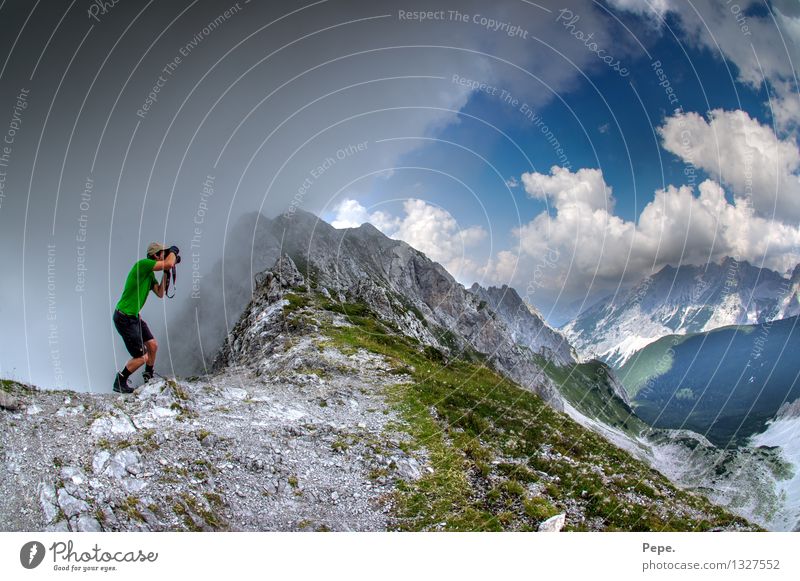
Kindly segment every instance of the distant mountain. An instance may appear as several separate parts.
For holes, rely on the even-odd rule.
[[[729,325],[754,324],[786,318],[800,314],[797,292],[800,287],[800,265],[788,276],[726,257],[719,265],[714,263],[703,266],[668,266],[641,281],[630,290],[600,301],[584,311],[561,329],[583,359],[598,358],[615,367],[620,367],[638,350],[666,335],[702,332]]]
[[[635,354],[618,370],[618,376],[628,392],[637,415],[655,427],[692,430],[703,435],[719,447],[743,445],[751,435],[762,432],[784,404],[800,397],[800,317],[753,325],[726,327],[708,332],[663,337]]]

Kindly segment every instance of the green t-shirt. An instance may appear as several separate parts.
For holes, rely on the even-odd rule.
[[[133,316],[138,315],[145,303],[149,292],[158,283],[154,274],[153,269],[157,260],[146,258],[140,260],[133,265],[127,277],[122,295],[115,308],[125,314]]]

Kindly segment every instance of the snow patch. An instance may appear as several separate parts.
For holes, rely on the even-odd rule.
[[[774,419],[768,426],[766,431],[751,438],[750,445],[754,447],[765,446],[776,446],[781,448],[782,456],[793,466],[794,474],[790,479],[777,481],[778,494],[785,495],[785,509],[782,511],[778,529],[788,531],[797,530],[800,525],[800,418],[796,417]]]

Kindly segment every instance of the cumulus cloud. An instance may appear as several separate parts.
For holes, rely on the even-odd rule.
[[[672,30],[691,45],[708,50],[734,64],[738,81],[757,90],[766,82],[771,86],[773,98],[766,106],[771,108],[774,121],[780,130],[787,131],[797,129],[800,117],[790,114],[800,109],[795,63],[800,62],[800,13],[796,0],[781,0],[772,2],[769,13],[764,13],[765,3],[761,0],[738,0],[734,2],[722,2],[718,0],[694,0],[690,2],[671,0],[609,0],[613,7],[647,18],[649,22],[661,26],[665,23],[664,17],[669,12],[680,24]]]
[[[662,17],[665,13],[673,8],[673,3],[669,0],[609,0],[609,4],[618,9],[623,10],[643,16],[655,16]]]
[[[431,259],[441,264],[455,277],[465,283],[470,282],[481,275],[484,267],[474,256],[475,251],[487,237],[487,231],[479,225],[461,228],[455,218],[444,209],[427,203],[419,199],[407,199],[403,205],[403,215],[395,216],[383,211],[371,211],[355,200],[346,198],[336,207],[335,216],[331,223],[336,228],[351,228],[369,222],[389,237],[404,241],[413,247],[423,252]]]
[[[489,273],[498,282],[509,282],[524,289],[533,269],[537,271],[535,285],[546,288],[558,287],[569,298],[615,286],[621,280],[635,280],[666,264],[700,263],[719,260],[725,256],[735,256],[783,271],[800,261],[800,227],[779,223],[759,215],[751,205],[739,199],[729,202],[721,185],[709,178],[696,188],[686,185],[658,190],[653,200],[645,206],[636,223],[614,215],[612,192],[599,169],[582,169],[574,172],[555,166],[549,174],[527,173],[521,177],[527,193],[534,198],[546,197],[554,207],[553,215],[544,212],[514,231],[519,243],[519,252],[504,251],[498,254]]]
[[[713,110],[707,120],[696,113],[678,113],[667,119],[659,130],[664,148],[688,163],[704,170],[715,179],[724,183],[743,204],[750,201],[760,216],[795,222],[800,218],[800,150],[793,139],[780,140],[772,130],[741,110],[731,111]]]
[[[526,173],[521,176],[526,191],[531,197],[544,200],[549,198],[553,200],[558,208],[564,209],[571,207],[585,206],[590,209],[609,208],[613,205],[613,199],[611,195],[611,188],[606,185],[601,171],[596,169],[581,169],[574,173],[565,167],[553,166],[550,175],[535,173]]]

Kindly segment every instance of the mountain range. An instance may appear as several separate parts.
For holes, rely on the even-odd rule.
[[[615,367],[620,367],[635,353],[661,337],[708,331],[725,326],[753,324],[782,319],[800,314],[798,291],[800,287],[800,265],[796,266],[789,276],[728,257],[718,263],[712,263],[702,266],[683,265],[678,267],[666,266],[628,290],[601,300],[583,311],[561,329],[583,359],[597,358]]]
[[[444,268],[404,242],[388,238],[370,224],[338,231],[312,214],[300,211],[270,219],[253,213],[231,232],[222,262],[204,279],[203,291],[170,326],[170,344],[190,373],[146,384],[131,397],[46,392],[5,380],[1,387],[15,400],[1,416],[3,461],[0,465],[0,515],[13,529],[108,530],[754,530],[758,526],[788,530],[798,527],[797,508],[785,492],[796,458],[769,444],[721,450],[702,435],[687,430],[654,429],[636,415],[635,401],[605,362],[578,360],[566,337],[552,328],[511,287],[464,288]],[[762,436],[772,442],[791,414],[783,407]],[[66,441],[39,435],[68,433]],[[37,437],[38,448],[24,445]]]

